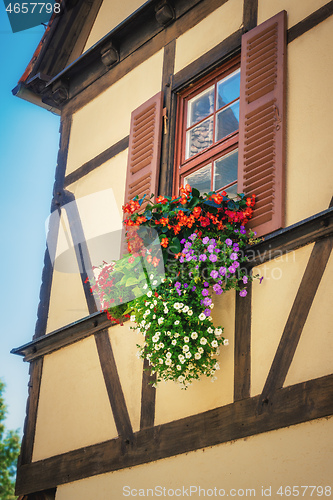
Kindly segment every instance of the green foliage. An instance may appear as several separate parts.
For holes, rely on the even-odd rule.
[[[16,466],[20,448],[20,439],[17,431],[10,431],[5,429],[4,421],[7,413],[6,406],[4,402],[3,391],[4,393],[5,385],[0,378],[0,500],[13,500],[17,498],[14,493],[15,487]]]

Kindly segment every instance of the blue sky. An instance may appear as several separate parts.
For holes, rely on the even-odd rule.
[[[0,306],[1,317],[0,336],[0,377],[6,384],[5,401],[8,407],[8,414],[5,424],[8,429],[23,429],[27,396],[28,372],[29,366],[20,357],[10,354],[10,350],[30,341],[34,332],[46,241],[44,223],[49,214],[59,141],[59,117],[45,110],[11,95],[11,91],[16,85],[29,62],[44,32],[44,27],[40,26],[13,34],[5,10],[2,0],[0,6],[0,42],[2,67],[0,83],[0,183],[1,187],[0,208],[0,220],[1,240],[0,251],[1,273]]]

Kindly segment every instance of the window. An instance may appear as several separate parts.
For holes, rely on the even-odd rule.
[[[178,131],[179,140],[177,145],[176,166],[177,171],[175,187],[177,193],[180,184],[184,185],[187,183],[196,188],[202,193],[214,190],[219,191],[224,190],[231,196],[236,195],[237,191],[239,117],[240,85],[240,75],[239,60],[234,61],[214,72],[203,80],[180,95],[179,101]]]

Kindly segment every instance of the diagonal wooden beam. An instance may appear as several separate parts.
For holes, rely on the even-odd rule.
[[[124,440],[132,441],[133,432],[123,392],[110,340],[108,330],[106,329],[95,334],[95,340],[108,395],[118,433]]]
[[[259,400],[258,412],[259,414],[270,405],[270,401],[276,390],[282,387],[284,382],[293,358],[304,326],[306,321],[320,282],[323,275],[332,250],[333,240],[333,236],[317,241],[314,246],[312,251],[295,299],[272,364],[263,390]]]
[[[252,286],[251,283],[247,286],[247,294],[244,298],[236,294],[235,330],[235,346],[234,355],[235,359],[234,386],[234,401],[236,401],[250,397],[251,357],[251,313],[252,291]]]
[[[43,367],[43,358],[40,358],[31,363],[29,373],[30,371],[30,378],[28,386],[29,388],[29,394],[27,402],[25,423],[24,424],[24,433],[22,441],[20,456],[18,462],[18,466],[32,462],[33,447],[34,443],[36,426],[38,405],[41,379]]]

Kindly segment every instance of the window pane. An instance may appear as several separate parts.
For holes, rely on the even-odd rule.
[[[201,194],[208,193],[211,189],[211,164],[209,164],[196,171],[184,178],[184,186],[188,183],[191,187],[199,190]]]
[[[193,98],[188,102],[187,119],[187,128],[198,122],[206,117],[214,111],[214,85]]]
[[[238,156],[238,149],[219,159],[214,162],[214,178],[213,182],[214,190],[218,190],[231,183],[237,180]],[[226,189],[227,193],[230,191]],[[228,188],[233,189],[234,187]]]
[[[217,114],[216,132],[216,142],[223,138],[239,129],[239,100],[221,111]]]
[[[227,77],[219,82],[218,81],[217,88],[217,110],[239,97],[240,93],[240,69],[231,74]]]
[[[186,137],[186,159],[198,153],[208,147],[213,143],[213,117],[210,118],[201,123],[193,128],[187,132]]]

